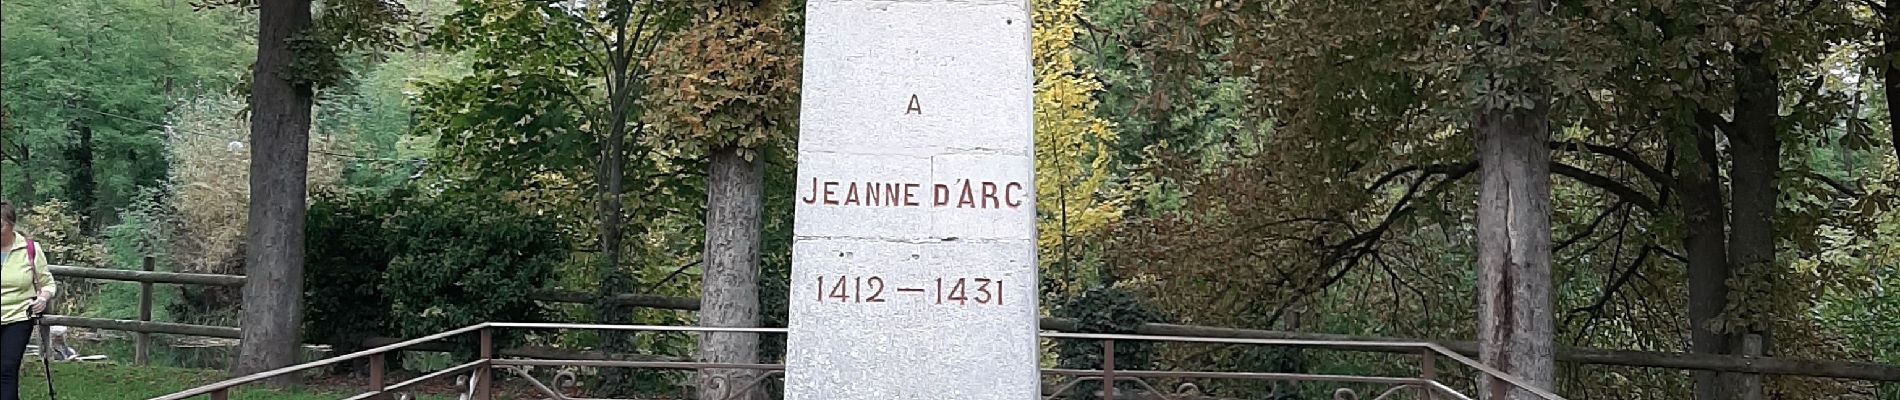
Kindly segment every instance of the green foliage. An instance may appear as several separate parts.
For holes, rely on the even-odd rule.
[[[389,314],[403,317],[389,322],[395,334],[415,337],[489,321],[540,321],[542,309],[528,296],[532,291],[541,288],[570,245],[546,218],[522,212],[513,205],[488,194],[451,194],[438,197],[428,196],[414,197],[395,217],[387,233],[387,252],[393,256],[380,289],[390,304]],[[521,333],[515,332],[496,339],[506,344]]]
[[[415,108],[409,95],[418,88],[417,82],[455,78],[467,74],[467,65],[456,56],[430,54],[421,50],[400,54],[372,65],[354,67],[358,71],[343,85],[320,93],[312,136],[330,137],[358,157],[342,161],[350,162],[343,172],[343,186],[352,190],[388,191],[404,184],[424,166],[421,160],[431,156],[434,137],[417,137],[409,135],[414,132]]]
[[[421,28],[416,13],[408,9],[403,2],[396,0],[343,0],[307,1],[295,3],[304,6],[315,6],[310,26],[292,35],[288,41],[294,57],[289,64],[288,78],[296,85],[303,85],[320,90],[337,86],[350,77],[352,70],[346,67],[347,59],[352,56],[380,57],[381,53],[401,48],[408,33]],[[259,7],[260,0],[198,0],[192,5],[197,8],[253,10]]]
[[[98,267],[141,271],[145,258],[150,257],[154,262],[154,270],[171,271],[168,249],[169,233],[163,226],[167,222],[160,192],[148,189],[132,205],[121,211],[119,223],[105,229],[104,247],[108,261]],[[138,319],[142,290],[139,284],[130,282],[104,282],[87,280],[91,285],[99,285],[97,294],[71,303],[84,309],[68,309],[67,312],[92,317],[131,320]],[[182,300],[179,288],[171,285],[155,285],[153,289],[153,319],[157,321],[174,321],[173,308]],[[62,286],[61,292],[67,292],[69,286]]]
[[[393,260],[392,243],[386,225],[408,199],[406,193],[374,194],[367,193],[351,194],[322,193],[312,202],[307,216],[306,235],[319,239],[306,241],[306,257],[304,305],[306,318],[303,333],[306,341],[329,344],[344,353],[358,349],[364,338],[389,333],[389,301],[381,289],[385,271]]]
[[[512,1],[463,1],[461,9],[448,17],[426,43],[442,51],[467,53],[471,60],[469,75],[422,83],[416,101],[416,134],[435,138],[443,150],[435,160],[452,171],[471,171],[472,183],[501,188],[535,187],[537,174],[579,175],[590,169],[597,157],[603,125],[592,118],[602,102],[592,97],[605,68],[592,62],[591,49],[572,46],[543,46],[549,43],[586,43],[596,26],[587,17],[571,14],[555,4],[524,4]]]
[[[365,192],[323,195],[311,206],[309,235],[324,238],[306,243],[311,265],[306,271],[306,339],[351,349],[365,338],[378,335],[415,337],[489,321],[540,321],[544,312],[528,295],[551,279],[555,266],[564,260],[569,244],[548,219],[527,213],[491,195],[452,193],[432,196],[401,188],[387,193]],[[520,331],[501,337],[505,343],[520,338]]]
[[[193,12],[188,3],[159,0],[108,0],[85,2],[24,0],[7,2],[5,24],[0,24],[0,71],[0,84],[7,94],[0,104],[9,126],[0,137],[0,196],[31,205],[50,198],[66,199],[90,220],[86,232],[116,223],[117,209],[133,203],[141,189],[163,181],[167,169],[162,121],[181,98],[222,91],[235,82],[253,47],[248,45],[246,16],[237,12]]]

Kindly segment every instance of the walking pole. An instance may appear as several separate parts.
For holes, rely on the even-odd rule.
[[[37,268],[37,243],[28,238],[26,249],[28,269],[31,277],[35,296],[27,305],[29,314],[29,318],[35,327],[42,326],[41,318],[44,311],[42,287]],[[42,332],[49,332],[41,335],[42,342],[40,353],[47,385],[48,400],[57,400],[50,364],[50,358],[48,354],[51,350],[50,328]],[[42,306],[41,310],[34,311],[35,306]]]
[[[57,397],[52,372],[50,368],[50,358],[47,354],[51,351],[50,344],[51,342],[50,337],[42,337],[42,343],[40,352],[44,374],[47,386],[48,400],[57,400]],[[36,313],[32,317],[35,326],[41,325],[41,315]],[[38,300],[32,300],[37,302]]]

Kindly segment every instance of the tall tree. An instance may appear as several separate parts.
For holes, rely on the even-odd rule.
[[[306,168],[308,160],[308,133],[315,90],[312,82],[294,76],[292,66],[299,54],[293,48],[294,38],[312,26],[311,0],[260,1],[257,62],[253,66],[250,106],[251,120],[251,192],[246,263],[247,282],[243,292],[242,338],[236,373],[241,375],[261,372],[297,363],[300,335],[306,196]]]
[[[661,55],[662,83],[652,103],[665,105],[664,112],[655,115],[667,136],[679,138],[692,151],[709,153],[703,270],[699,324],[708,327],[757,327],[762,320],[758,295],[761,237],[761,205],[764,172],[762,152],[782,150],[795,126],[798,66],[795,11],[784,2],[707,1],[696,5],[692,27],[665,45]],[[750,363],[758,360],[759,342],[755,334],[705,333],[700,335],[698,359],[708,363]],[[749,371],[708,371],[699,377],[700,399],[724,399],[752,383]]]
[[[1504,0],[1479,3],[1477,18],[1481,72],[1478,81],[1464,84],[1487,86],[1480,94],[1472,130],[1477,136],[1481,183],[1477,215],[1479,286],[1478,334],[1481,361],[1547,390],[1555,384],[1554,327],[1551,272],[1549,102],[1537,61],[1542,24],[1550,5],[1544,0]],[[1531,399],[1538,398],[1498,379],[1484,379],[1481,395],[1491,399]]]
[[[1728,259],[1730,263],[1729,282],[1771,282],[1778,271],[1775,262],[1778,238],[1775,227],[1780,193],[1777,176],[1781,174],[1780,75],[1769,53],[1767,34],[1754,38],[1745,38],[1735,49],[1734,120],[1728,133],[1732,158],[1729,174],[1731,181],[1731,229]],[[1728,304],[1731,309],[1741,306],[1742,310],[1730,310],[1738,319],[1763,323],[1731,324],[1725,330],[1729,339],[1725,350],[1729,354],[1758,356],[1763,354],[1763,338],[1767,328],[1764,311],[1772,309],[1765,304]],[[1717,398],[1761,399],[1763,392],[1761,376],[1729,373],[1718,384],[1731,394]],[[1769,1],[1741,0],[1734,4],[1740,16],[1754,18],[1776,18],[1775,8]],[[1731,287],[1730,291],[1747,291],[1750,285],[1744,283],[1742,287]],[[1773,299],[1746,299],[1751,303],[1767,303]]]
[[[606,100],[606,136],[601,143],[599,165],[595,176],[599,190],[598,211],[602,219],[599,240],[602,250],[602,281],[595,293],[602,299],[639,290],[633,277],[620,271],[626,247],[623,243],[626,185],[629,135],[639,136],[646,126],[630,127],[639,123],[647,107],[645,100],[650,63],[647,56],[662,40],[662,22],[667,17],[653,18],[666,10],[664,5],[630,0],[607,1],[601,11],[611,35],[598,34],[598,41],[604,43],[604,77]],[[602,303],[595,308],[603,323],[631,323],[633,310],[628,306]],[[613,393],[626,393],[633,390],[631,377],[623,372],[609,375],[608,390]],[[632,335],[609,336],[607,350],[612,351],[630,351]]]
[[[442,50],[468,53],[474,62],[470,76],[424,85],[418,129],[439,138],[452,175],[464,176],[466,184],[497,191],[581,189],[568,205],[547,211],[562,213],[597,244],[601,255],[589,273],[597,299],[590,311],[603,323],[633,323],[635,310],[606,300],[613,296],[653,290],[628,265],[658,261],[641,240],[625,240],[649,235],[663,216],[683,212],[673,190],[687,185],[673,156],[662,154],[644,137],[653,52],[679,24],[678,6],[672,2],[622,0],[580,3],[497,1],[466,1],[428,41]],[[626,370],[607,372],[604,392],[615,395],[631,394],[634,383]],[[610,333],[601,339],[605,350],[623,352],[632,350],[633,336]],[[580,211],[587,204],[594,212]]]
[[[249,81],[251,130],[251,186],[246,253],[246,284],[243,291],[242,339],[236,373],[250,374],[296,364],[301,337],[305,227],[310,126],[315,95],[318,89],[334,85],[348,75],[340,59],[353,51],[375,51],[397,47],[410,12],[394,0],[349,0],[324,3],[321,18],[317,18],[310,0],[218,0],[214,4],[256,8],[258,14],[257,58]],[[296,382],[294,374],[273,381],[283,385]]]
[[[1078,279],[1096,271],[1078,271],[1081,237],[1103,231],[1119,217],[1119,205],[1103,194],[1117,158],[1111,147],[1118,139],[1109,122],[1097,114],[1096,94],[1102,91],[1102,86],[1090,69],[1076,63],[1083,0],[1039,0],[1034,2],[1032,47],[1036,79],[1035,104],[1036,162],[1038,207],[1040,259],[1046,279],[1045,292],[1055,294],[1077,294],[1096,279]]]

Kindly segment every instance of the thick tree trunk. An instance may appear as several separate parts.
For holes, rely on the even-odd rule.
[[[1535,76],[1517,76],[1505,95],[1530,96],[1529,106],[1479,109],[1473,124],[1481,170],[1481,184],[1477,214],[1478,300],[1480,361],[1544,390],[1555,388],[1554,308],[1552,293],[1550,212],[1551,193],[1548,104]],[[1493,45],[1529,49],[1527,37],[1549,7],[1545,0],[1492,0],[1484,9],[1498,14],[1492,21],[1478,20]],[[1495,400],[1531,400],[1539,397],[1501,379],[1481,379],[1480,398]]]
[[[741,148],[729,146],[715,150],[711,157],[707,187],[708,201],[705,229],[704,271],[702,285],[702,303],[699,313],[700,325],[707,327],[758,327],[761,322],[758,293],[763,182],[762,158],[757,153],[749,159],[743,156]],[[699,358],[705,362],[728,363],[753,363],[757,361],[758,339],[756,334],[704,333],[699,340]],[[724,400],[750,385],[755,373],[737,370],[711,370],[700,376],[700,400]]]
[[[1482,175],[1478,222],[1480,281],[1480,359],[1485,363],[1549,389],[1554,379],[1554,326],[1551,297],[1549,210],[1550,190],[1547,117],[1540,110],[1488,111],[1480,115],[1477,126]],[[1500,380],[1487,380],[1483,391],[1489,399],[1530,399],[1534,397]]]
[[[1476,123],[1482,179],[1478,210],[1479,314],[1480,359],[1484,363],[1550,390],[1554,381],[1554,329],[1550,259],[1550,184],[1547,116],[1540,104],[1537,109],[1493,110],[1481,113]],[[1536,397],[1501,380],[1486,379],[1482,392],[1487,399],[1532,399]]]
[[[288,74],[295,55],[287,40],[311,26],[311,0],[283,0],[260,2],[258,48],[251,86],[251,134],[250,197],[246,270],[247,280],[243,291],[242,342],[236,371],[240,374],[254,373],[295,364],[298,360],[303,282],[308,150],[313,88],[308,84],[295,82]],[[294,374],[276,380],[278,384],[294,383]]]
[[[1698,126],[1693,128],[1696,147],[1682,153],[1695,155],[1688,161],[1680,163],[1678,174],[1684,192],[1680,198],[1687,225],[1684,247],[1688,261],[1688,314],[1692,330],[1690,352],[1706,354],[1727,354],[1727,337],[1711,330],[1710,320],[1719,315],[1726,306],[1728,289],[1726,282],[1730,270],[1727,258],[1727,244],[1725,233],[1727,213],[1717,172],[1721,166],[1713,126]],[[1697,370],[1693,374],[1695,383],[1694,392],[1696,399],[1723,399],[1729,393],[1719,380],[1718,373]]]
[[[1731,135],[1732,224],[1730,253],[1731,275],[1741,274],[1746,279],[1757,279],[1756,284],[1771,284],[1778,270],[1775,264],[1776,242],[1774,219],[1779,192],[1776,186],[1780,165],[1781,147],[1777,133],[1779,102],[1779,78],[1758,43],[1737,50],[1738,65],[1735,131]],[[1731,354],[1759,356],[1762,349],[1759,343],[1769,333],[1764,325],[1741,331],[1731,332],[1727,349]],[[1763,383],[1758,375],[1725,374],[1723,381],[1739,399],[1761,399]],[[1771,304],[1752,304],[1746,309],[1765,310]],[[1767,316],[1758,314],[1740,316],[1750,319],[1763,319]],[[1750,301],[1769,302],[1773,299],[1750,299]]]

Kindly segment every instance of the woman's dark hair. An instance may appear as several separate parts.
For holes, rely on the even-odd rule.
[[[14,205],[10,202],[4,201],[0,201],[0,224],[9,225],[15,225],[17,220],[17,215]]]

